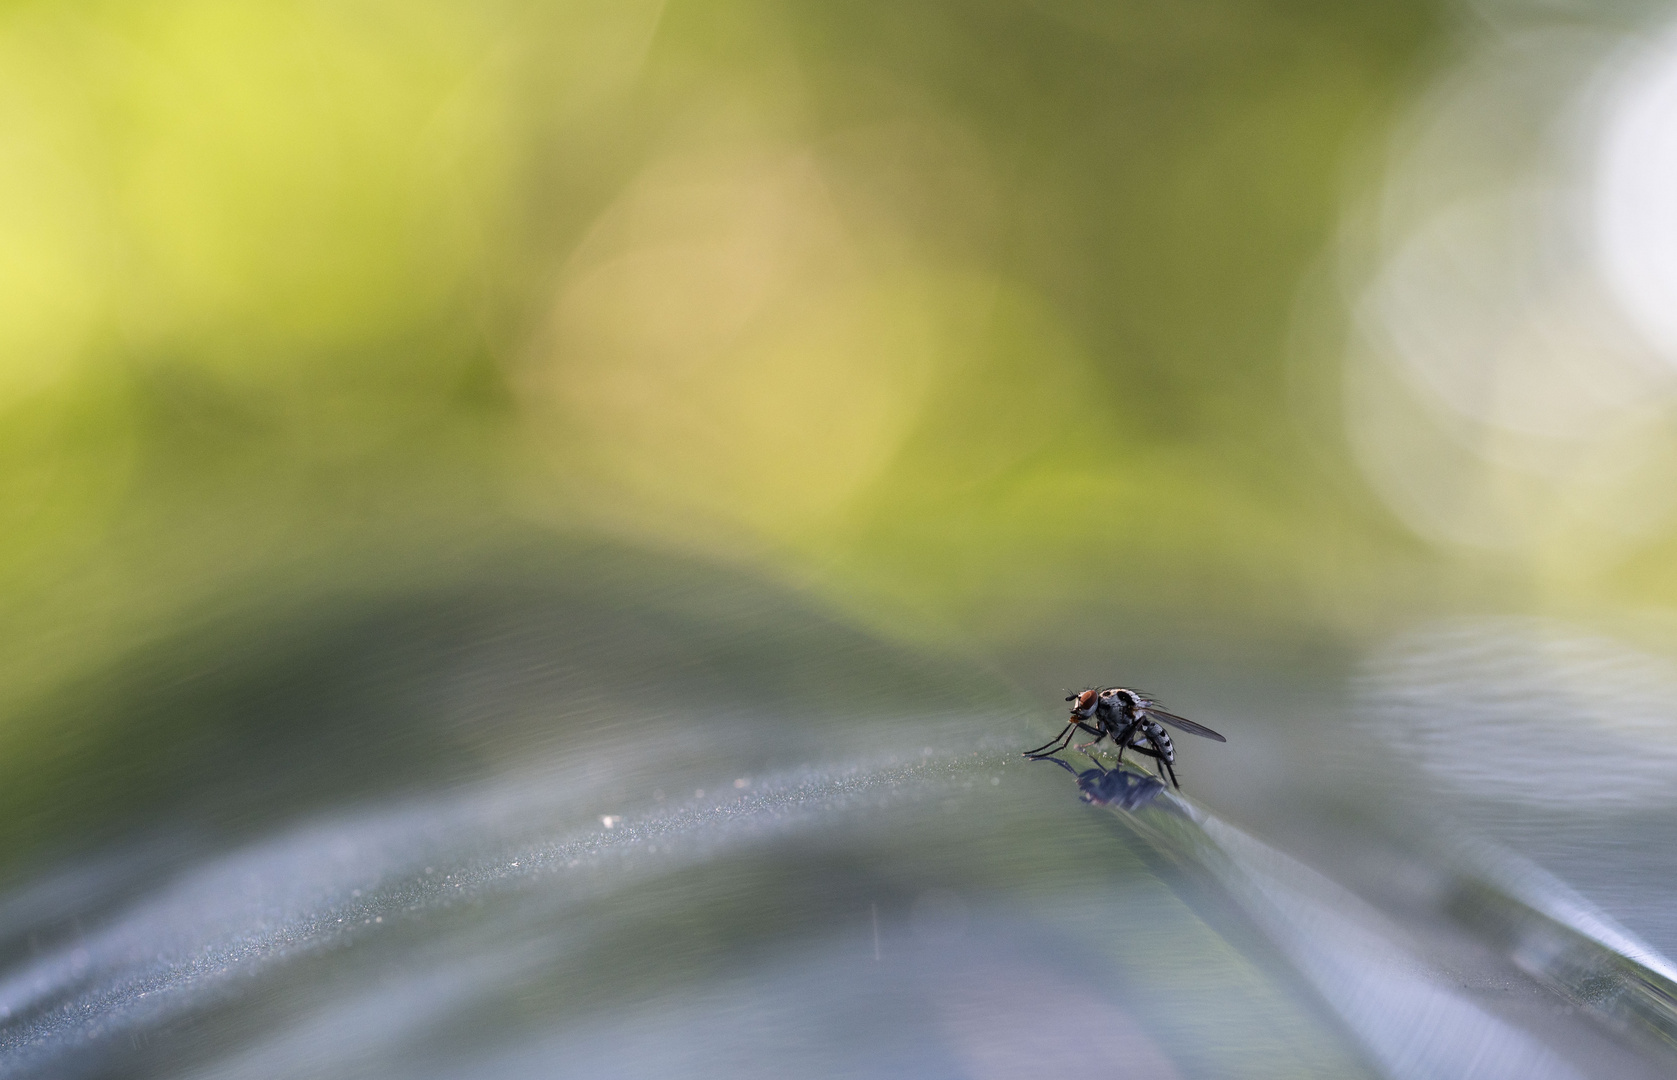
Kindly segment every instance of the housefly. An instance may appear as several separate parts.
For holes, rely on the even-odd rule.
[[[1164,710],[1155,702],[1136,691],[1121,687],[1084,690],[1065,699],[1072,704],[1069,722],[1059,735],[1042,746],[1025,753],[1029,758],[1044,757],[1064,750],[1079,729],[1095,737],[1077,748],[1082,751],[1110,737],[1119,749],[1118,766],[1122,766],[1124,752],[1131,750],[1160,762],[1175,787],[1180,787],[1174,773],[1174,745],[1161,723],[1220,742],[1227,741],[1222,735],[1204,726]]]

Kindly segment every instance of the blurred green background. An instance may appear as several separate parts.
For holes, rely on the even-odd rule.
[[[566,559],[560,538],[596,537],[782,584],[868,632],[960,653],[1152,635],[1309,649],[1369,634],[1418,612],[1661,596],[1657,538],[1613,566],[1544,577],[1522,561],[1422,541],[1373,495],[1348,450],[1339,400],[1345,315],[1326,268],[1348,196],[1373,184],[1393,120],[1450,49],[1459,15],[1440,3],[1273,0],[866,2],[203,2],[8,4],[0,15],[0,813],[0,866],[44,842],[71,777],[163,752],[195,718],[138,721],[114,672],[139,665],[184,682],[242,626],[293,627],[429,589],[467,588],[490,567]]]

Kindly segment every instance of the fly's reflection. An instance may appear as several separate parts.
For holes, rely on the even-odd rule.
[[[1108,769],[1099,766],[1079,772],[1060,758],[1042,757],[1034,760],[1050,762],[1064,769],[1075,777],[1083,801],[1100,806],[1111,806],[1126,810],[1135,810],[1146,805],[1167,788],[1165,782],[1152,774],[1129,771],[1121,767]]]

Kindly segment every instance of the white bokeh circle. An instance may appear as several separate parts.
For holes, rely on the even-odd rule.
[[[1609,104],[1602,133],[1595,186],[1595,212],[1602,274],[1624,311],[1661,356],[1677,365],[1677,35],[1675,31],[1657,42],[1626,69]]]

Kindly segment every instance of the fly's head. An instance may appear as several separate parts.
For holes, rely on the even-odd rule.
[[[1098,695],[1096,690],[1087,690],[1067,697],[1066,701],[1071,702],[1071,719],[1075,721],[1088,719],[1096,710],[1098,703]]]

